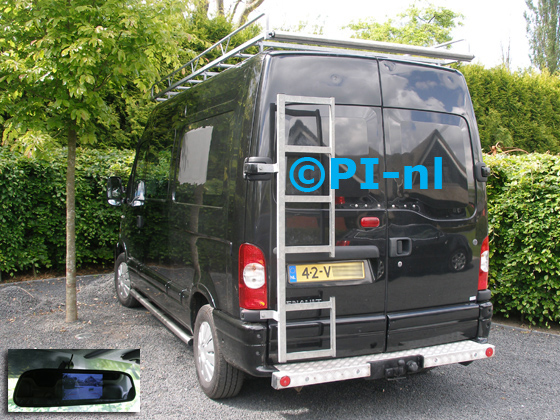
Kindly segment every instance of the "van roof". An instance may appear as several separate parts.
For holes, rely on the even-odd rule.
[[[463,54],[441,49],[357,39],[333,39],[321,36],[274,31],[267,28],[260,34],[233,49],[229,50],[230,41],[234,35],[252,25],[265,15],[261,14],[222,39],[190,61],[154,84],[151,89],[152,100],[163,101],[188,89],[195,84],[201,83],[227,69],[237,66],[256,55],[249,53],[251,47],[258,47],[260,51],[285,50],[312,53],[327,53],[337,55],[378,58],[384,58],[400,61],[412,61],[428,65],[445,65],[460,61],[470,61],[475,57],[470,54]],[[199,68],[200,59],[218,48],[222,56]]]

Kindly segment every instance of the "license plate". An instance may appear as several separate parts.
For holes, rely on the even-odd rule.
[[[359,280],[365,278],[364,264],[362,260],[355,262],[333,263],[325,263],[298,265],[288,265],[289,283],[322,282],[329,281]]]

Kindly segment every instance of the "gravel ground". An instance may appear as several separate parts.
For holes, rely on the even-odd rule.
[[[299,394],[294,390],[276,391],[271,388],[269,379],[248,380],[238,398],[217,402],[209,399],[198,389],[192,349],[179,340],[143,308],[129,309],[120,306],[113,294],[112,275],[84,276],[78,280],[79,321],[68,325],[64,319],[64,282],[59,279],[0,285],[0,347],[2,351],[0,367],[7,376],[7,349],[32,348],[140,348],[142,357],[141,412],[136,414],[35,414],[7,414],[6,380],[0,380],[0,390],[3,406],[0,416],[32,419],[58,417],[67,419],[135,417],[145,419],[336,419],[353,418],[416,419],[546,419],[557,420],[560,416],[560,336],[503,326],[492,326],[491,342],[497,346],[494,359],[477,362],[467,367],[457,365],[444,367],[400,381],[371,381],[357,380],[304,388]]]

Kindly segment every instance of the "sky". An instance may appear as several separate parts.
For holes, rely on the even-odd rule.
[[[488,68],[501,64],[502,60],[502,52],[510,48],[511,70],[530,68],[529,45],[526,34],[526,23],[523,14],[527,8],[524,0],[430,0],[435,6],[442,6],[464,15],[463,26],[456,28],[452,33],[453,39],[465,39],[465,41],[455,44],[452,50],[459,52],[468,52],[475,55],[474,63],[482,64]],[[297,25],[301,20],[324,25],[324,35],[334,37],[349,37],[351,33],[342,31],[341,27],[352,21],[372,17],[380,23],[406,10],[414,0],[266,0],[258,10],[267,13],[272,27]]]

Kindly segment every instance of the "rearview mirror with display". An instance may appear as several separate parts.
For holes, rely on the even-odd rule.
[[[129,374],[117,371],[65,369],[38,369],[24,372],[20,377],[15,388],[13,400],[16,405],[23,407],[47,407],[80,405],[122,403],[134,400],[136,392],[132,378]]]

